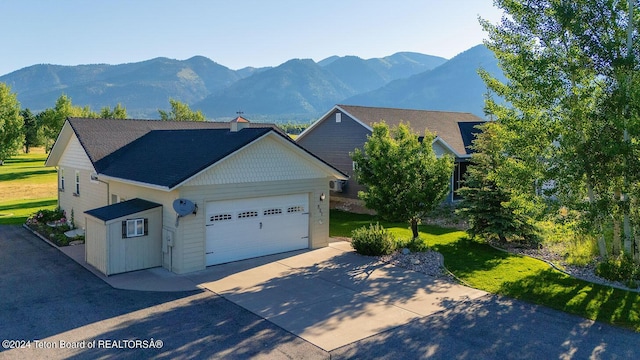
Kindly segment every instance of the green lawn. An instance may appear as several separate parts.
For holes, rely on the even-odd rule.
[[[42,149],[33,149],[31,153],[19,155],[11,159],[6,160],[0,168],[0,210],[0,224],[21,224],[25,222],[28,216],[41,208],[54,209],[57,203],[57,177],[55,168],[47,168],[43,166],[47,156]]]
[[[431,226],[420,226],[420,234],[432,248],[444,255],[446,268],[468,285],[486,291],[542,305],[591,319],[640,331],[640,294],[578,280],[553,269],[547,264],[541,261],[497,250],[483,243],[468,238],[465,232]],[[330,220],[330,236],[349,237],[351,230],[377,221],[376,217],[332,210]],[[411,234],[408,224],[379,221],[381,225],[388,229],[398,237],[409,238]]]

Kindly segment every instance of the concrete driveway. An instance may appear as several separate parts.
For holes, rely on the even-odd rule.
[[[167,292],[135,291],[115,289],[65,255],[46,244],[21,227],[0,225],[0,340],[31,340],[31,348],[0,348],[0,359],[93,359],[97,358],[148,359],[355,359],[640,359],[640,334],[588,320],[550,309],[492,295],[466,299],[462,293],[459,299],[436,292],[434,287],[444,285],[402,273],[381,264],[359,263],[353,256],[340,254],[339,249],[324,249],[325,261],[305,263],[308,252],[281,255],[274,259],[260,259],[214,267],[181,279],[185,282],[215,287],[229,299],[235,298],[241,306],[210,291]],[[83,341],[153,339],[163,341],[162,348],[153,349],[105,347],[87,348],[61,348],[60,343],[79,343]],[[332,348],[333,337],[353,336],[340,327],[342,323],[348,323],[374,335],[328,351],[312,344],[306,338]],[[129,287],[160,283],[169,275],[156,270],[140,275],[128,274],[116,283]],[[50,348],[34,348],[34,339],[54,346]],[[305,339],[283,329],[278,323],[287,324]],[[385,289],[396,291],[394,301],[385,297]],[[395,314],[384,319],[376,306]],[[392,275],[402,278],[402,287],[390,279]],[[336,286],[333,298],[324,290]],[[280,276],[269,276],[267,271],[282,271]],[[427,299],[424,306],[417,306],[416,299]],[[438,308],[444,309],[424,316],[420,315]],[[298,287],[317,285],[303,291]],[[256,310],[248,311],[243,306],[253,306]],[[263,318],[259,313],[269,315],[270,321]],[[292,287],[282,287],[289,280]],[[273,262],[280,265],[265,266]]]
[[[346,242],[334,242],[328,247],[282,258],[266,263],[261,259],[216,266],[188,277],[201,286],[216,293],[323,349],[329,351],[389,330],[462,303],[484,296],[484,292],[380,262],[376,258],[357,255]]]

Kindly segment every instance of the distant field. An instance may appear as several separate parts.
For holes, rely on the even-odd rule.
[[[5,160],[4,165],[0,167],[0,224],[23,224],[30,214],[42,208],[54,209],[57,203],[57,177],[55,168],[43,167],[47,156],[42,148],[35,148],[28,154],[21,154],[11,159]]]

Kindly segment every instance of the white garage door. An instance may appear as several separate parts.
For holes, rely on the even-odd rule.
[[[309,218],[308,197],[307,193],[273,197],[266,197],[236,200],[208,202],[206,213],[206,266],[288,251],[308,248],[309,240]]]

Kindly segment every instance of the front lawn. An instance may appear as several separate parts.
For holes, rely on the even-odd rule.
[[[469,239],[466,232],[432,226],[419,226],[420,236],[426,240],[428,245],[443,255],[447,269],[468,285],[478,289],[542,305],[591,319],[629,328],[640,332],[640,294],[632,292],[594,284],[573,278],[552,268],[544,262],[534,259],[500,251],[476,240]],[[330,217],[330,237],[350,237],[351,230],[378,221],[397,236],[407,238],[412,237],[408,224],[379,221],[375,216],[349,213],[332,209]]]
[[[55,168],[45,168],[44,163],[47,156],[43,149],[35,148],[28,154],[22,154],[7,160],[0,167],[0,206],[0,224],[23,224],[30,215],[41,209],[54,209],[57,203],[57,177]]]

